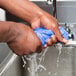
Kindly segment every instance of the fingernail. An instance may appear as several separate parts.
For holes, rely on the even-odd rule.
[[[66,44],[68,41],[68,39],[67,41],[64,37],[63,40]]]
[[[47,44],[45,44],[44,46],[46,49],[47,45]]]

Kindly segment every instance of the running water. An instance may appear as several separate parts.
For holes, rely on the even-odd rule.
[[[71,69],[72,71],[72,66],[71,61],[72,63],[72,59],[73,53],[72,55],[73,50],[72,52],[73,48],[73,47],[68,48],[64,48],[64,50],[61,44],[58,44],[58,46],[57,44],[55,48],[59,50],[56,50],[55,52],[57,53],[57,52],[56,51],[58,51],[58,53],[57,55],[56,53],[56,57],[54,57],[55,55],[53,56],[54,53],[54,52],[50,52],[51,54],[50,53],[51,57],[53,57],[55,58],[53,59],[56,59],[56,61],[52,66],[50,62],[50,64],[47,68],[48,63],[49,65],[49,60],[47,65],[42,64],[46,62],[45,60],[48,59],[44,57],[47,57],[45,55],[49,53],[47,52],[51,51],[47,48],[44,50],[39,54],[35,53],[31,55],[26,55],[23,57],[22,58],[24,62],[24,65],[22,66],[27,67],[25,66],[29,65],[27,68],[27,69],[30,74],[29,76],[39,76],[39,72],[43,72],[43,71],[47,73],[47,76],[51,76],[49,75],[54,76],[60,76],[60,74],[60,72],[63,72],[62,74],[61,74],[62,76],[64,72],[64,73],[65,76],[69,75],[72,76],[71,73],[72,75]],[[53,68],[53,70],[49,69],[48,71],[48,67],[52,68],[51,67]],[[63,68],[61,67],[64,66]],[[55,71],[54,69],[55,67]],[[52,49],[53,51],[53,48]],[[29,63],[31,64],[28,64]],[[63,70],[64,69],[66,70]]]
[[[30,76],[38,76],[38,70],[42,71],[43,70],[47,71],[45,70],[47,70],[46,66],[44,66],[40,63],[43,62],[44,62],[45,56],[46,52],[47,54],[48,48],[48,47],[39,54],[35,53],[31,55],[26,56],[26,55],[23,57],[22,58],[24,62],[23,68],[24,66],[25,68],[26,63],[27,64],[25,60],[25,59],[31,63],[29,64],[33,64],[32,67],[28,67],[28,71],[31,73],[32,72],[35,72]],[[57,64],[56,62],[57,69],[59,66],[60,58],[62,46],[61,44],[58,44],[56,47],[59,51],[57,59]],[[49,70],[48,75],[51,75],[51,72]],[[55,76],[57,76],[57,72],[55,72]],[[37,61],[38,59],[38,63]],[[34,71],[32,71],[32,70],[33,70]]]
[[[57,69],[59,67],[60,57],[60,56],[62,52],[62,44],[60,43],[59,42],[56,46],[57,50],[58,48],[58,52],[57,63]]]
[[[58,49],[58,55],[56,56],[56,67],[55,67],[55,70],[52,71],[52,70],[48,70],[48,67],[46,65],[43,65],[44,61],[45,61],[45,56],[47,53],[48,52],[48,48],[45,49],[45,50],[43,50],[40,54],[35,53],[31,55],[26,55],[23,57],[22,58],[25,64],[24,65],[25,68],[28,65],[31,65],[27,67],[27,69],[30,74],[30,76],[40,76],[38,75],[39,74],[39,72],[42,72],[45,71],[47,73],[47,76],[50,76],[51,75],[51,76],[58,76],[58,75],[60,76],[59,74],[60,73],[59,70],[62,72],[62,68],[61,68],[61,65],[63,65],[62,63],[64,63],[65,65],[64,68],[66,70],[70,69],[71,70],[72,67],[65,67],[65,66],[68,66],[72,64],[66,64],[66,61],[67,63],[69,62],[70,63],[71,62],[71,56],[72,56],[72,47],[71,48],[69,48],[62,50],[62,45],[61,44],[58,44],[58,45],[57,44],[55,48]],[[68,62],[67,58],[64,57],[67,55],[70,60]],[[67,75],[72,73],[69,73],[67,74],[67,71],[66,72],[64,70],[65,74],[64,74],[66,76],[66,73]],[[65,56],[61,57],[63,55],[63,53],[65,53]],[[54,65],[51,65],[49,67],[54,66]],[[28,63],[30,63],[30,64],[28,64]],[[51,51],[49,50],[49,51]],[[27,63],[27,62],[29,62]],[[61,63],[61,62],[63,62]],[[57,51],[57,50],[56,50]],[[52,54],[51,54],[52,55]],[[51,56],[52,57],[52,56]],[[64,62],[65,62],[65,63]],[[27,65],[26,64],[27,64]],[[47,64],[48,65],[48,64]],[[61,69],[61,70],[60,70]],[[48,71],[47,70],[48,70]],[[71,76],[71,75],[70,76]]]
[[[22,56],[22,59],[24,63],[23,67],[25,67],[27,63],[26,60],[29,62],[31,62],[29,63],[33,66],[32,67],[28,67],[27,70],[31,73],[33,74],[30,76],[38,76],[38,70],[43,71],[41,70],[45,70],[46,72],[47,68],[46,70],[45,66],[42,65],[41,62],[44,62],[46,52],[48,51],[48,46],[45,51],[44,51],[39,54],[35,53],[31,55],[28,55]],[[39,62],[37,64],[37,59]],[[50,72],[49,73],[50,75]]]
[[[57,70],[56,71],[54,75],[57,76],[58,76],[58,70],[59,66],[60,58],[62,51],[62,45],[63,44],[59,43],[55,46],[56,48],[57,50],[58,48],[58,55],[56,65]]]

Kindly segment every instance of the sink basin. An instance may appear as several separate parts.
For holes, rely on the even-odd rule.
[[[5,43],[1,43],[0,46],[0,76],[76,76],[76,71],[75,73],[76,69],[76,48],[66,47],[64,47],[59,51],[58,47],[52,46],[45,49],[43,49],[43,51],[39,54],[34,54],[30,56],[28,54],[28,57],[25,57],[26,63],[27,63],[23,69],[23,62],[21,58],[21,57],[18,56],[13,53],[12,52]],[[73,1],[66,3],[68,2],[63,1],[65,2],[58,2],[57,5],[57,10],[58,10],[57,12],[58,20],[60,24],[60,25],[64,25],[65,21],[67,21],[73,24],[76,24],[75,21],[76,15],[74,14],[76,14],[75,8],[76,10],[76,2],[71,2]],[[43,9],[51,14],[52,14],[52,5],[47,5],[47,3],[45,2],[33,2],[35,3],[41,7]],[[21,22],[27,24],[27,23],[20,19],[12,15],[7,12],[6,13],[6,20],[11,21]],[[73,30],[75,36],[76,34],[76,26],[73,26]],[[69,12],[71,11],[75,11],[75,12],[71,13],[73,12]],[[31,58],[31,60],[28,59]],[[70,5],[72,4],[73,6]],[[76,38],[75,39],[76,41]]]
[[[1,63],[6,57],[10,51],[10,50],[6,44],[4,43],[0,43],[0,65]]]
[[[1,64],[0,65],[0,76],[23,76],[23,72],[22,69],[23,71],[22,66],[21,58],[11,52],[10,52],[4,60],[4,62],[3,60]]]

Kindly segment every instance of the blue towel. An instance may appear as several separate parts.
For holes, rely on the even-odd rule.
[[[41,41],[43,48],[46,43],[46,40],[49,39],[50,39],[51,35],[55,34],[53,32],[53,31],[46,29],[42,27],[41,27],[34,29],[34,31],[37,35]],[[63,37],[68,40],[69,39],[69,35],[67,31],[61,26],[60,25],[59,29]]]

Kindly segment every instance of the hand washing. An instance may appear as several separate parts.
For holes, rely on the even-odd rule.
[[[46,43],[46,41],[48,38],[49,40],[51,36],[54,35],[53,31],[51,30],[46,29],[42,27],[34,29],[34,31],[37,35],[41,41],[43,48]],[[61,26],[60,25],[59,29],[63,37],[68,40],[69,39],[69,35],[67,31]]]

